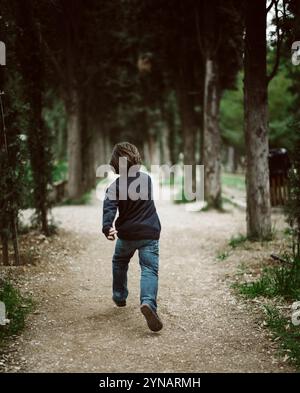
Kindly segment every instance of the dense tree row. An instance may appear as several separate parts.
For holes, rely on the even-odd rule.
[[[17,226],[18,210],[30,205],[36,209],[36,217],[44,232],[48,235],[49,190],[63,162],[67,159],[68,194],[71,199],[77,198],[95,186],[95,169],[99,164],[107,162],[112,145],[119,140],[128,139],[140,147],[146,164],[161,163],[176,163],[181,152],[186,164],[204,163],[205,167],[205,194],[208,207],[221,208],[222,203],[221,176],[222,142],[236,138],[236,146],[246,153],[247,205],[248,235],[255,238],[268,237],[271,231],[268,171],[268,76],[273,77],[282,61],[288,63],[290,43],[298,37],[299,0],[250,1],[228,0],[142,0],[51,0],[1,0],[1,40],[5,42],[8,49],[6,74],[1,66],[1,89],[6,93],[3,98],[6,133],[1,129],[1,210],[1,233],[4,252],[13,226]],[[245,145],[240,142],[241,138],[229,133],[222,137],[223,123],[219,121],[224,94],[242,84],[241,73],[244,69]],[[277,34],[273,46],[267,47],[266,34],[267,12],[272,12]],[[271,60],[271,70],[267,73],[267,51]],[[299,88],[296,81],[292,87],[299,98]],[[290,75],[300,71],[286,66]],[[231,107],[227,111],[231,117]]]

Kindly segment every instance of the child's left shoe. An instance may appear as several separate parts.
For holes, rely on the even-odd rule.
[[[113,297],[112,299],[117,306],[120,307],[125,307],[126,305],[126,300],[122,301],[116,301]]]

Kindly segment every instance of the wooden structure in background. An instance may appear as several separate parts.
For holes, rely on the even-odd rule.
[[[282,206],[286,203],[288,196],[288,172],[290,168],[290,161],[288,155],[287,150],[283,148],[279,149],[271,149],[269,155],[270,186],[271,206]]]
[[[67,199],[68,193],[68,184],[67,180],[61,180],[63,181],[58,181],[53,184],[53,187],[50,193],[50,199],[54,204],[58,204],[63,202],[63,201]]]

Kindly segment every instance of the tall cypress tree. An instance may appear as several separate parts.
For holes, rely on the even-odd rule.
[[[5,265],[9,264],[9,254],[8,249],[9,241],[13,240],[15,263],[17,266],[20,262],[19,257],[17,225],[19,209],[23,206],[26,187],[24,172],[24,161],[26,157],[24,146],[21,136],[26,125],[26,107],[23,100],[21,78],[17,53],[17,29],[15,21],[16,17],[16,2],[6,2],[2,4],[3,19],[1,21],[0,38],[6,45],[10,49],[7,53],[7,65],[9,68],[9,72],[3,72],[6,70],[1,66],[1,84],[0,88],[1,94],[0,135],[0,169],[1,173],[0,180],[0,231],[2,243],[2,250],[3,262]]]
[[[18,48],[24,84],[24,96],[29,104],[28,123],[28,147],[34,184],[33,196],[37,219],[45,235],[49,235],[48,212],[50,205],[48,194],[48,188],[52,181],[52,168],[51,151],[49,133],[46,127],[43,117],[43,105],[45,84],[44,61],[44,49],[42,44],[40,26],[38,22],[37,12],[39,11],[39,3],[34,0],[24,0],[18,7],[19,44]]]

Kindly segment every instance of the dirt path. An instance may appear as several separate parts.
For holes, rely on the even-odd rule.
[[[62,207],[54,209],[54,217],[61,222],[61,239],[55,240],[61,247],[57,254],[49,252],[48,262],[43,269],[37,269],[28,285],[41,300],[37,312],[29,318],[29,327],[17,341],[15,355],[19,360],[20,371],[49,372],[185,372],[291,371],[275,357],[275,350],[263,330],[259,328],[255,316],[250,315],[242,304],[238,303],[232,294],[225,276],[235,270],[237,266],[229,266],[216,260],[217,253],[230,236],[244,230],[244,213],[237,210],[230,213],[205,212],[201,213],[187,212],[184,207],[165,202],[158,205],[162,225],[159,306],[159,312],[165,326],[161,334],[150,333],[139,310],[139,269],[136,255],[132,261],[129,273],[129,291],[128,306],[122,309],[116,308],[111,301],[111,260],[114,244],[106,240],[99,232],[101,209],[99,205]]]

